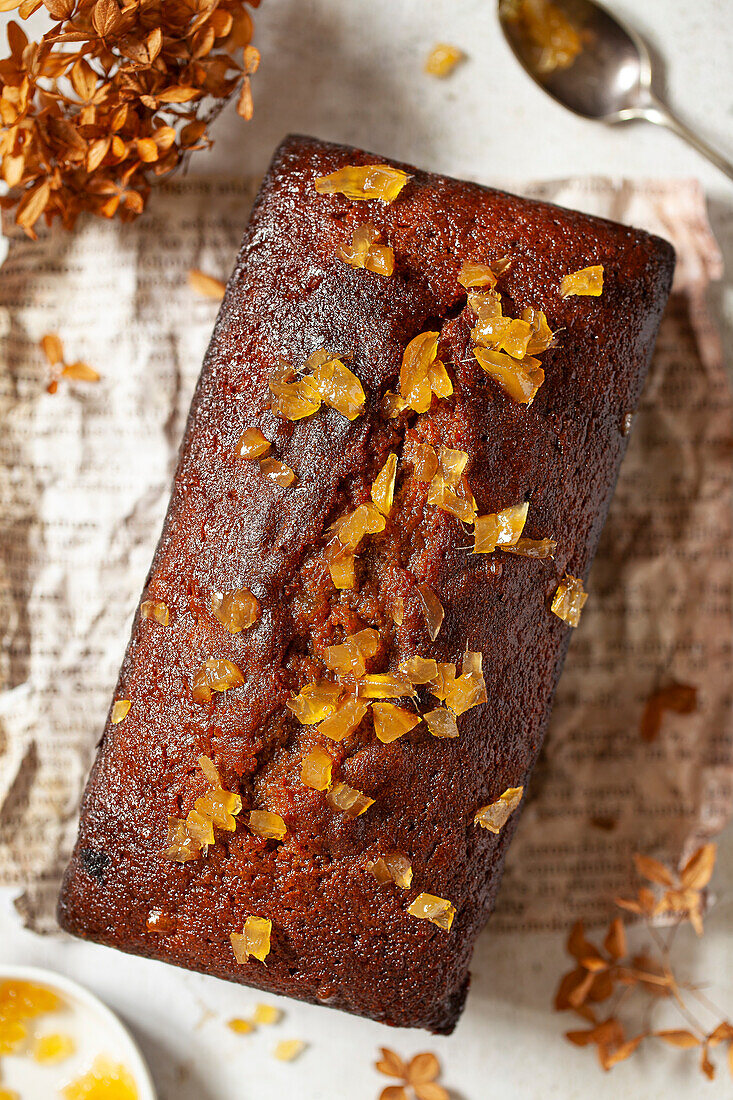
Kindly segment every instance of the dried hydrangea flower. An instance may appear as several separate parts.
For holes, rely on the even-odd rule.
[[[354,817],[361,816],[376,801],[358,790],[342,782],[333,785],[327,794],[326,801],[332,809],[342,812],[347,816]]]
[[[552,612],[572,627],[578,627],[582,610],[589,596],[584,590],[582,580],[566,574],[558,586],[553,599],[551,607]]]
[[[362,268],[387,277],[392,276],[394,269],[394,252],[389,246],[376,244],[382,232],[369,223],[365,223],[355,228],[352,235],[352,241],[350,245],[339,246],[338,253],[339,258],[354,268]]]
[[[278,814],[261,810],[254,810],[249,813],[248,824],[251,831],[256,835],[264,839],[282,840],[286,837],[287,829],[284,819]]]
[[[521,362],[502,352],[494,351],[481,347],[476,347],[472,350],[477,360],[486,373],[515,401],[522,404],[531,404],[544,380],[544,372],[535,358],[528,356]]]
[[[444,930],[449,931],[453,922],[456,912],[455,908],[450,901],[428,893],[420,893],[408,907],[407,912],[416,918],[429,920]]]
[[[235,634],[249,628],[257,622],[260,616],[260,605],[255,596],[246,588],[211,593],[211,611],[228,632]]]
[[[397,466],[397,455],[391,452],[372,485],[371,492],[372,500],[382,514],[386,517],[390,515],[393,505]]]
[[[407,889],[411,886],[413,875],[411,863],[408,858],[396,851],[386,853],[374,861],[367,863],[367,868],[381,886],[391,881],[401,889]]]
[[[230,933],[230,940],[235,958],[238,963],[245,964],[252,957],[264,962],[270,951],[270,946],[272,923],[269,919],[253,915],[246,917],[242,934]]]
[[[406,173],[389,165],[379,164],[347,166],[328,175],[316,178],[314,186],[318,194],[341,194],[354,201],[376,199],[388,204],[393,202],[398,196],[411,177]]]
[[[321,748],[317,746],[308,752],[301,762],[301,778],[304,785],[314,790],[325,791],[331,786],[333,758]]]
[[[465,57],[464,52],[459,48],[448,44],[438,43],[431,50],[425,62],[424,70],[427,74],[440,78],[444,78],[451,74],[455,68]]]
[[[530,504],[526,502],[521,504],[508,507],[497,513],[477,517],[475,524],[475,540],[474,547],[472,552],[476,554],[491,553],[498,547],[509,547],[515,544],[519,540],[525,525]]]
[[[120,723],[125,719],[131,708],[131,700],[127,699],[117,699],[113,704],[111,712],[110,721],[115,725]]]
[[[479,807],[474,816],[474,824],[485,828],[491,832],[497,834],[520,803],[522,798],[524,787],[520,786],[515,788],[508,788],[495,802]]]
[[[269,451],[271,447],[271,443],[257,427],[250,427],[245,430],[240,437],[236,447],[235,452],[238,456],[248,460],[261,457]]]
[[[419,725],[421,721],[420,715],[386,702],[375,702],[372,706],[372,710],[375,732],[378,740],[383,743],[388,744],[399,738]]]
[[[560,293],[563,298],[576,295],[583,296],[601,296],[603,289],[604,269],[603,265],[593,265],[564,276],[561,283]]]

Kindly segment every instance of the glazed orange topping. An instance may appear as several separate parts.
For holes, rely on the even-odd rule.
[[[247,429],[242,433],[235,449],[235,453],[239,456],[245,459],[254,459],[266,454],[270,449],[271,443],[258,428],[251,427]]]
[[[505,552],[527,557],[544,559],[553,557],[557,547],[556,541],[550,538],[536,540],[521,538],[511,546],[503,546],[501,549]]]
[[[515,788],[509,788],[494,802],[479,808],[474,817],[474,824],[485,828],[491,832],[497,834],[513,812],[520,804],[523,792],[523,786]]]
[[[498,513],[477,517],[475,525],[475,542],[473,553],[491,553],[498,547],[514,546],[519,539],[527,519],[529,504],[526,502],[520,505],[511,506]]]
[[[604,268],[602,264],[588,267],[567,275],[561,280],[560,293],[563,298],[571,296],[601,296],[603,289]]]
[[[357,690],[360,698],[377,699],[399,698],[407,696],[412,697],[416,694],[410,682],[404,675],[389,674],[367,674],[357,682]]]
[[[540,368],[538,359],[528,356],[520,362],[506,354],[481,347],[475,347],[473,351],[478,362],[490,377],[515,401],[522,404],[531,404],[544,379],[544,371]]]
[[[230,933],[230,940],[235,958],[238,963],[245,964],[251,956],[260,961],[264,962],[270,951],[270,945],[272,924],[270,920],[259,916],[251,915],[246,918],[242,934]]]
[[[0,982],[0,1055],[12,1054],[27,1037],[26,1021],[57,1010],[62,1006],[62,999],[52,990],[39,984],[21,980],[12,979]]]
[[[93,1061],[92,1069],[60,1091],[65,1100],[138,1100],[138,1091],[131,1073],[123,1064],[114,1063],[107,1055],[100,1055]]]
[[[349,199],[358,201],[376,199],[388,204],[395,200],[411,177],[406,173],[389,165],[377,164],[356,166],[347,166],[328,175],[315,179],[315,189],[320,194],[341,194]]]
[[[372,503],[366,503],[358,506],[355,510],[336,522],[334,526],[338,539],[342,545],[352,550],[356,549],[364,536],[382,532],[386,525],[385,518]]]
[[[420,724],[421,720],[420,715],[386,702],[375,702],[372,706],[372,710],[375,732],[378,740],[386,744],[393,742]]]
[[[339,258],[354,268],[364,268],[372,272],[388,277],[392,275],[394,270],[394,254],[392,249],[388,246],[376,243],[382,233],[368,222],[357,227],[353,232],[351,245],[341,246],[338,251]]]
[[[169,610],[167,606],[163,601],[155,599],[150,599],[142,602],[140,608],[142,618],[148,620],[153,620],[164,626],[169,626]]]
[[[488,287],[493,289],[496,285],[497,281],[496,275],[488,265],[473,261],[465,260],[458,275],[458,281],[464,288],[469,289],[480,287]]]
[[[427,74],[441,78],[447,77],[465,56],[464,52],[457,47],[448,44],[440,43],[434,46],[426,60],[424,68]]]
[[[397,466],[397,455],[391,452],[372,485],[371,494],[374,504],[385,517],[389,517],[393,506],[394,494]]]
[[[232,662],[227,659],[209,658],[205,663],[194,675],[192,683],[192,696],[195,702],[204,703],[211,701],[213,690],[220,693],[244,684],[244,678],[239,668]]]
[[[587,600],[588,596],[583,587],[582,580],[566,574],[558,586],[552,602],[551,609],[557,616],[574,628],[578,626],[582,610]]]
[[[340,685],[329,681],[322,680],[306,684],[297,695],[293,695],[286,704],[302,725],[310,725],[320,722],[334,713],[340,696],[343,690]]]
[[[405,856],[398,852],[394,851],[386,853],[375,861],[367,864],[367,868],[381,885],[393,881],[400,889],[407,889],[411,886],[413,875],[411,863]]]
[[[455,716],[452,712],[445,707],[439,707],[425,713],[423,716],[425,722],[431,734],[436,737],[443,738],[450,738],[459,736],[459,733]]]
[[[409,406],[418,413],[425,413],[430,407],[433,393],[429,373],[430,366],[436,360],[439,332],[429,331],[418,335],[409,342],[403,354],[400,375],[400,394]]]
[[[61,1033],[49,1033],[38,1038],[34,1046],[33,1057],[36,1062],[42,1065],[51,1065],[58,1064],[66,1060],[75,1052],[76,1044],[71,1036]]]
[[[332,809],[339,811],[350,817],[356,817],[361,815],[374,804],[374,800],[359,791],[341,782],[334,785],[327,794],[326,800]]]
[[[260,472],[278,485],[285,487],[289,487],[295,483],[297,479],[295,472],[285,464],[272,457],[266,457],[259,460]]]
[[[331,784],[333,759],[321,748],[317,746],[308,752],[301,762],[301,778],[304,785],[312,789],[320,791],[328,790]]]
[[[454,907],[449,901],[428,893],[420,893],[408,907],[407,912],[411,915],[420,919],[427,919],[444,930],[450,930],[456,911]]]
[[[247,629],[256,623],[260,616],[260,605],[255,596],[248,589],[244,588],[212,593],[211,600],[211,611],[228,632],[235,634]]]
[[[261,810],[252,810],[249,815],[248,824],[251,831],[260,838],[282,840],[286,836],[287,828],[284,819],[278,814]]]
[[[440,631],[444,617],[444,609],[436,593],[428,585],[422,584],[418,589],[422,605],[425,620],[429,636],[432,641],[435,641]]]
[[[312,374],[308,380],[315,388],[323,403],[335,409],[351,421],[363,414],[366,399],[364,390],[357,376],[337,358],[329,357],[314,367]]]
[[[127,699],[117,699],[113,704],[111,712],[110,720],[112,724],[119,724],[127,717],[132,705],[131,700]]]
[[[438,676],[438,669],[436,661],[432,658],[426,658],[416,655],[403,662],[400,666],[400,671],[406,675],[412,684],[426,684],[432,682]]]

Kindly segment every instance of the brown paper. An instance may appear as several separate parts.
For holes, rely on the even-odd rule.
[[[72,236],[55,229],[34,244],[15,234],[0,278],[0,619],[0,884],[21,888],[18,907],[28,925],[50,930],[59,877],[72,842],[80,796],[162,520],[185,416],[216,312],[216,303],[200,298],[186,284],[192,266],[226,279],[232,265],[254,190],[253,183],[192,179],[158,189],[147,213],[131,226],[85,219]],[[670,861],[728,821],[733,803],[731,488],[732,406],[717,335],[704,303],[708,281],[721,273],[700,190],[691,183],[614,184],[595,180],[532,185],[523,192],[653,229],[674,241],[680,257],[675,289],[589,588],[591,595],[567,659],[546,744],[512,849],[492,928],[563,929],[575,917],[603,918],[611,894],[628,885],[631,852],[637,848]],[[690,715],[666,714],[656,741],[642,741],[638,724],[649,693],[674,681],[697,688],[699,709]],[[56,395],[45,392],[49,373],[37,344],[42,334],[58,332],[70,359],[85,359],[103,375],[99,384],[61,381]]]

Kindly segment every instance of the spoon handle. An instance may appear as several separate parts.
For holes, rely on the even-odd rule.
[[[690,145],[731,179],[733,179],[733,163],[722,155],[683,122],[662,102],[654,98],[649,104],[639,108],[638,116],[650,122],[667,127]]]

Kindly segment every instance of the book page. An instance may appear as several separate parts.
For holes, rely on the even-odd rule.
[[[52,931],[58,884],[74,838],[79,801],[162,522],[188,405],[216,315],[217,303],[195,294],[186,281],[192,267],[226,280],[232,267],[257,184],[197,177],[157,188],[143,217],[129,225],[84,219],[72,235],[55,228],[33,243],[13,232],[0,283],[0,674],[0,884],[22,887],[17,906],[31,928]],[[698,187],[690,182],[618,183],[580,180],[516,187],[524,193],[648,228],[671,239],[679,253],[675,286],[607,525],[589,583],[590,598],[570,649],[547,738],[509,858],[492,929],[563,929],[580,916],[591,922],[607,917],[611,895],[629,888],[633,850],[671,861],[723,828],[733,808],[733,595],[732,466],[733,408],[717,332],[706,306],[707,283],[720,276],[720,260]],[[61,380],[53,395],[39,341],[49,331],[62,337],[67,361],[83,360],[100,372],[99,383]],[[686,714],[664,710],[654,736],[641,736],[641,718],[650,695],[677,683],[696,701]]]

